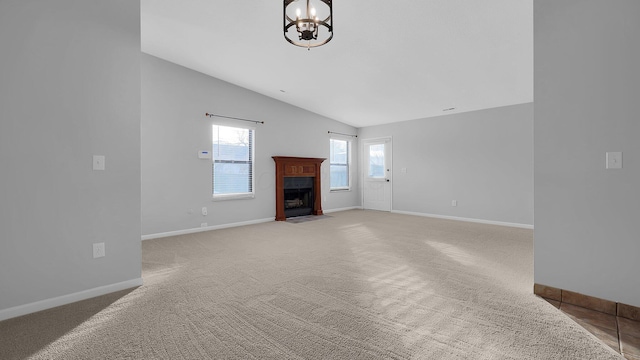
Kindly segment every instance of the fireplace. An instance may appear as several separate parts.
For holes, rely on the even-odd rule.
[[[313,192],[314,182],[312,177],[284,177],[284,212],[286,218],[298,216],[311,215],[313,212],[314,199]]]
[[[290,217],[309,215],[322,215],[321,198],[321,174],[320,169],[321,163],[326,159],[320,158],[306,158],[274,156],[273,158],[276,164],[276,221],[284,221]]]

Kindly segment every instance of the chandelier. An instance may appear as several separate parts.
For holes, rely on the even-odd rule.
[[[333,35],[332,0],[284,0],[283,19],[284,17],[284,36],[287,41],[297,46],[304,47],[308,49],[326,44],[332,39]]]

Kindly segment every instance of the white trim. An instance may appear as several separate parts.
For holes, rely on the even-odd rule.
[[[372,141],[378,141],[383,140],[390,139],[393,137],[391,136],[383,136],[381,137],[369,138],[363,139],[359,139],[363,142]]]
[[[141,240],[145,241],[146,240],[175,236],[189,234],[208,231],[220,229],[250,225],[275,221],[275,217],[269,217],[271,218],[260,219],[241,222],[232,223],[196,228],[173,231],[162,233],[150,234],[141,236]]]
[[[347,192],[351,192],[353,190],[350,188],[333,188],[335,189],[330,189],[330,192],[333,193]]]
[[[332,209],[324,210],[323,208],[323,213],[325,214],[351,210],[359,209],[360,211],[362,208],[362,206],[351,206],[353,207],[349,207]]]
[[[357,139],[357,135],[347,135],[330,132],[329,134],[331,139],[335,139],[344,140],[350,141],[354,139]]]
[[[444,219],[477,223],[519,228],[528,229],[534,229],[534,225],[525,224],[504,222],[487,220],[471,218],[467,218],[451,216],[424,213],[394,210],[390,211],[393,213],[409,215],[427,217]]]
[[[0,310],[0,321],[52,308],[99,296],[118,291],[137,287],[143,285],[143,278],[137,278],[131,280],[98,287],[70,294],[43,300],[2,310]]]
[[[214,116],[214,118],[210,118],[211,125],[230,127],[255,130],[257,129],[257,123],[250,123],[246,121],[237,119],[223,118]],[[249,121],[254,121],[253,119]]]
[[[255,197],[255,192],[250,192],[248,193],[244,193],[224,194],[212,195],[212,201],[216,202],[218,201],[239,200],[254,199]]]

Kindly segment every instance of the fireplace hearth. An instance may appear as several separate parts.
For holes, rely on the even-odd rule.
[[[326,159],[320,158],[307,158],[275,156],[273,158],[276,164],[276,221],[285,221],[286,218],[309,215],[322,215],[321,198],[321,174],[320,169],[321,163]]]

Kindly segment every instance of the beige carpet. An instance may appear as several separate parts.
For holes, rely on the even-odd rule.
[[[532,230],[519,229],[368,211],[354,210],[300,223],[275,222],[143,242],[143,274],[145,286],[14,319],[0,322],[0,359],[71,359],[619,359],[623,358],[543,300],[532,295]]]

